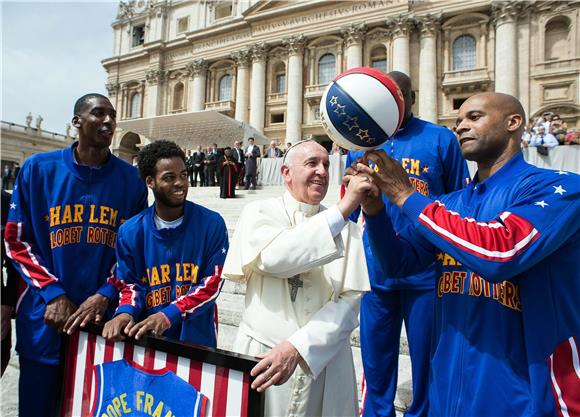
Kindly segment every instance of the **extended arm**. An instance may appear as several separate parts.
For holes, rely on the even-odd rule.
[[[417,231],[434,245],[447,253],[490,281],[494,282],[503,281],[522,272],[548,256],[577,232],[580,226],[580,190],[578,176],[574,174],[551,171],[545,171],[532,176],[520,184],[520,190],[511,203],[491,221],[482,222],[447,209],[443,203],[431,200],[406,188],[403,176],[399,174],[396,162],[389,159],[386,155],[374,154],[368,156],[379,165],[379,173],[374,174],[377,182],[384,193],[405,212],[415,225]],[[360,169],[364,171],[365,167],[359,164]]]

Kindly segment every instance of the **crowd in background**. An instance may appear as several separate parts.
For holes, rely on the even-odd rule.
[[[522,143],[524,147],[532,146],[535,147],[552,148],[559,145],[576,145],[580,144],[580,128],[568,128],[567,124],[558,114],[551,112],[545,112],[536,119],[529,119],[522,138]]]

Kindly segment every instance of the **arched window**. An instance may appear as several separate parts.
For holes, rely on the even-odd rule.
[[[173,95],[173,110],[179,110],[183,108],[183,106],[184,86],[182,82],[178,82],[175,86],[174,88]]]
[[[464,70],[471,69],[476,67],[476,40],[470,35],[461,35],[453,41],[453,70]]]
[[[370,58],[371,67],[378,69],[386,73],[387,71],[387,67],[386,48],[383,46],[378,46],[373,49],[371,53],[371,60]]]
[[[223,101],[230,100],[232,95],[232,76],[228,74],[226,74],[221,78],[219,82],[219,86],[218,101]]]
[[[273,67],[273,76],[272,93],[284,93],[286,90],[286,69],[284,63],[280,62]]]
[[[332,81],[335,75],[336,67],[336,60],[333,54],[328,53],[324,55],[319,59],[318,66],[318,84],[327,84]]]
[[[141,100],[141,96],[140,93],[136,92],[131,96],[130,103],[130,116],[131,118],[135,118],[140,117]]]
[[[568,46],[569,29],[570,23],[568,19],[564,17],[556,17],[548,22],[545,28],[545,60],[552,60],[568,58],[569,56],[569,44]]]

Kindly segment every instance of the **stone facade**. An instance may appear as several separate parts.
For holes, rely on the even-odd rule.
[[[1,136],[1,167],[7,165],[11,168],[16,164],[22,165],[27,158],[36,153],[46,152],[67,147],[71,144],[75,138],[69,135],[65,135],[47,131],[40,128],[2,121],[0,134]]]
[[[114,40],[113,56],[102,61],[108,75],[107,88],[121,120],[145,118],[206,110],[216,110],[251,126],[268,137],[283,143],[310,136],[328,141],[319,119],[319,104],[325,85],[338,73],[356,66],[374,66],[386,71],[399,70],[411,75],[417,97],[414,113],[425,119],[450,126],[454,124],[457,110],[466,97],[480,91],[498,91],[513,94],[520,99],[529,118],[548,110],[559,113],[569,126],[580,126],[580,1],[504,1],[476,0],[467,2],[426,0],[422,1],[399,0],[337,2],[316,0],[281,1],[136,0],[120,4],[117,19],[113,22]],[[119,141],[114,147],[123,147]]]

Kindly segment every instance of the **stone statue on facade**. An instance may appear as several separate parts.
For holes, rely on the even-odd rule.
[[[36,119],[36,129],[41,130],[41,126],[43,121],[43,119],[41,115],[38,115]]]
[[[29,129],[31,126],[31,122],[32,124],[33,117],[30,111],[28,115],[27,114],[25,121],[26,119],[26,125]]]

